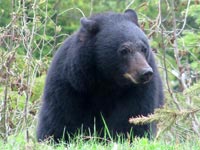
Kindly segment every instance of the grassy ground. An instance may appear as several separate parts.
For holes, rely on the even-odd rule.
[[[92,139],[86,141],[79,138],[75,139],[68,144],[60,143],[62,144],[56,145],[44,143],[37,143],[33,135],[30,139],[29,142],[26,142],[24,134],[21,133],[21,134],[9,136],[8,141],[4,144],[2,140],[0,142],[0,150],[55,150],[106,150],[200,150],[200,140],[198,139],[194,140],[196,139],[190,140],[193,142],[188,142],[190,141],[179,143],[181,142],[175,142],[175,140],[172,140],[169,142],[160,139],[158,140],[151,140],[151,141],[146,138],[136,139],[130,144],[127,140],[123,141],[123,142],[119,140],[118,142],[108,141],[102,139],[101,143],[94,138],[90,138]]]

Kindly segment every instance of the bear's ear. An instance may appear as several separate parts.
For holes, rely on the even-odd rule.
[[[136,12],[135,11],[131,9],[127,9],[127,11],[126,9],[124,13],[125,15],[125,16],[129,17],[127,18],[134,22],[137,26],[139,26],[138,22],[138,18]]]
[[[96,21],[85,18],[87,17],[82,17],[80,20],[80,22],[83,28],[87,30],[89,32],[90,32],[94,33],[98,31],[98,26],[96,22]]]

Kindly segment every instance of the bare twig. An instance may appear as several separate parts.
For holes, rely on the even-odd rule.
[[[8,137],[7,130],[7,108],[8,94],[9,80],[9,73],[6,73],[6,85],[4,90],[4,94],[3,107],[3,112],[2,116],[3,114],[2,118],[3,116],[2,120],[3,124],[3,130],[4,131],[3,138],[5,143],[7,140],[7,135]],[[8,66],[8,72],[10,70],[10,66]]]
[[[29,88],[27,88],[26,93],[26,98],[24,112],[24,118],[26,126],[26,139],[28,143],[29,141],[29,135],[27,123],[28,123],[27,118],[27,114],[28,100],[29,99],[28,94],[29,91],[28,90]],[[26,20],[27,20],[26,14],[25,1],[26,0],[23,0],[23,5],[22,3],[23,7],[22,5],[23,13],[23,23],[25,30],[25,34],[27,29],[27,24]],[[26,34],[23,40],[24,44],[24,46],[26,46],[26,42],[24,40],[29,37],[26,37]],[[28,66],[28,72],[27,83],[29,79],[29,65]],[[30,56],[29,51],[27,53],[28,56]],[[27,63],[29,64],[29,62]],[[28,87],[28,83],[27,86]],[[28,48],[27,49],[28,51]]]
[[[181,108],[176,97],[175,96],[172,91],[169,84],[168,73],[166,63],[166,50],[164,42],[163,29],[161,29],[162,31],[162,48],[164,52],[163,51],[164,56],[162,57],[164,57],[163,61],[164,65],[165,75],[166,82],[168,91],[172,98],[174,103],[179,111],[180,109],[181,111]]]
[[[135,1],[136,0],[133,0],[127,5],[125,10],[129,8]]]
[[[28,103],[31,95],[31,71],[32,53],[32,45],[35,32],[36,22],[36,6],[37,0],[34,0],[33,7],[32,5],[33,11],[33,24],[31,32],[28,30],[27,23],[27,17],[25,4],[25,0],[23,0],[23,22],[25,33],[26,33],[24,38],[23,39],[24,46],[26,49],[26,55],[27,73],[26,84],[27,88],[25,92],[26,97],[24,111],[24,117],[26,128],[26,138],[27,142],[29,142],[29,138],[28,123]]]
[[[181,111],[181,108],[176,97],[175,96],[172,91],[169,84],[168,74],[166,62],[166,50],[164,42],[164,39],[163,28],[161,28],[161,32],[162,42],[163,56],[164,57],[163,61],[165,72],[165,77],[168,91],[172,98],[174,103],[179,111],[180,109]],[[161,9],[159,6],[160,18],[162,15],[161,16],[162,13]],[[160,1],[159,3],[161,3],[161,0]],[[162,20],[162,18],[159,19]]]
[[[191,0],[188,0],[187,6],[185,14],[184,21],[183,25],[179,32],[178,32],[176,36],[179,36],[181,34],[185,27],[187,20],[188,12]]]
[[[60,16],[69,11],[73,10],[74,9],[79,11],[83,17],[87,17],[86,16],[83,11],[79,8],[70,8],[66,10],[61,12],[61,13],[58,14],[58,16]]]
[[[90,15],[92,15],[93,11],[94,0],[91,0],[90,7]]]
[[[180,61],[178,47],[177,42],[177,38],[176,29],[177,31],[176,22],[175,9],[174,0],[172,0],[172,9],[173,25],[173,40],[174,44],[173,42],[174,52],[174,57],[175,57],[179,72],[179,78],[181,91],[182,91],[186,88],[187,88],[182,75],[183,71],[181,70],[183,69],[182,65]]]
[[[159,28],[161,24],[161,1],[159,0],[158,5],[158,9],[159,11],[155,21],[155,23],[151,28],[150,30],[152,31],[148,34],[148,37],[151,37],[153,33],[155,33],[158,28],[159,30]],[[155,32],[154,30],[155,28]]]

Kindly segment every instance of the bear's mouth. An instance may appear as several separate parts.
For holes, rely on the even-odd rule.
[[[144,75],[146,76],[141,76],[137,79],[133,78],[135,77],[129,73],[125,73],[123,76],[127,79],[131,81],[135,84],[145,84],[151,81],[153,74],[154,73],[149,74],[151,73]]]
[[[125,72],[124,77],[132,81],[134,84],[138,84],[138,82],[134,79],[130,73],[126,73]]]

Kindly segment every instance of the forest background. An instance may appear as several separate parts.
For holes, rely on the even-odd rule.
[[[199,147],[200,129],[200,32],[200,0],[66,0],[0,0],[0,141],[5,149],[6,142],[8,150],[13,143],[20,147],[17,143],[36,143],[35,136],[35,130],[37,122],[37,117],[46,75],[50,63],[54,54],[63,41],[79,28],[80,24],[80,18],[86,16],[93,14],[107,11],[122,12],[129,8],[134,9],[138,14],[141,29],[147,34],[151,47],[155,54],[160,73],[164,84],[165,94],[165,104],[164,108],[156,111],[155,114],[148,117],[133,118],[132,123],[143,123],[151,121],[158,121],[159,130],[156,139],[166,143],[171,142],[180,143],[184,141],[196,141],[195,148]],[[27,148],[27,144],[22,144]],[[143,142],[149,140],[145,139]]]

